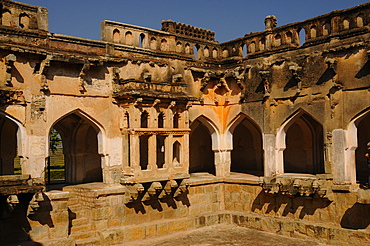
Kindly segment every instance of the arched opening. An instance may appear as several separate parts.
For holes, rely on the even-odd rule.
[[[204,49],[204,57],[209,57],[210,56],[210,52],[208,47],[206,46]]]
[[[311,39],[312,38],[316,38],[317,36],[316,26],[314,25],[313,25],[310,30]]]
[[[200,58],[198,53],[200,46],[198,45],[194,45],[193,48],[194,59],[199,59]]]
[[[47,161],[47,167],[46,176],[47,184],[50,185],[50,184],[65,183],[66,170],[65,167],[65,161],[63,151],[63,144],[61,136],[58,131],[54,128],[51,128],[50,132],[49,133],[49,155]]]
[[[350,27],[350,25],[348,19],[344,19],[343,22],[343,29],[349,29]]]
[[[65,173],[65,182],[68,184],[75,184],[91,182],[100,182],[103,180],[101,162],[101,156],[99,153],[99,145],[98,138],[101,130],[91,121],[77,112],[76,113],[72,113],[62,118],[55,123],[53,127],[60,135],[62,142],[64,159]]]
[[[276,36],[275,34],[273,45],[274,43],[274,47],[279,47],[281,44],[281,36],[282,35],[278,34]]]
[[[292,32],[288,31],[287,33],[286,31],[285,37],[287,45],[288,44],[292,43],[293,36]]]
[[[259,42],[259,50],[262,51],[265,49],[265,42],[266,44],[265,38],[261,38],[261,40]]]
[[[113,42],[119,43],[120,41],[120,31],[117,29],[116,28],[113,32]]]
[[[159,112],[158,119],[158,128],[163,128],[164,126],[164,114],[162,111],[160,114]]]
[[[370,113],[368,113],[363,117],[361,118],[357,124],[357,147],[355,151],[356,165],[356,181],[361,184],[365,184],[369,182],[370,170],[367,163],[367,158],[366,160],[365,154],[367,150],[367,143],[370,142]]]
[[[175,141],[173,145],[173,159],[172,164],[173,162],[174,166],[176,166],[180,165],[181,161],[181,144],[177,141]]]
[[[2,20],[2,25],[7,26],[11,26],[13,22],[12,17],[12,13],[7,9],[3,9],[2,13],[1,22]]]
[[[233,132],[233,149],[231,152],[231,172],[235,172],[252,174],[254,175],[263,176],[263,158],[262,139],[262,135],[259,129],[251,121],[245,118],[234,128]]]
[[[224,50],[223,48],[222,54],[223,58],[225,58],[229,57],[229,52],[227,48],[225,48]]]
[[[150,48],[154,50],[158,49],[157,48],[157,42],[156,38],[152,37],[150,41]]]
[[[141,33],[139,36],[139,47],[142,48],[144,47],[145,34]]]
[[[323,26],[323,35],[325,36],[330,34],[331,32],[331,30],[330,23],[325,23]]]
[[[133,37],[131,32],[129,30],[127,33],[126,31],[125,38],[125,44],[128,45],[132,45],[133,43]]]
[[[179,123],[180,115],[177,113],[175,113],[173,117],[173,128],[179,128]]]
[[[149,115],[147,111],[143,111],[141,114],[140,121],[140,127],[143,128],[148,128],[148,119]]]
[[[156,138],[156,146],[157,152],[156,150],[157,156],[157,161],[156,159],[157,167],[162,169],[165,163],[165,146],[166,136],[164,135],[157,135]]]
[[[0,175],[6,175],[21,174],[20,160],[17,156],[18,142],[17,134],[18,130],[18,126],[13,121],[2,115],[0,115],[0,171]]]
[[[146,170],[148,167],[148,163],[149,159],[148,154],[149,144],[149,140],[150,136],[148,135],[140,135],[139,138],[140,158],[140,166],[142,170]],[[148,128],[149,115],[147,111],[143,111],[141,114],[140,121],[140,127],[143,128]]]
[[[298,33],[300,42],[299,45],[302,46],[306,41],[306,32],[304,28],[301,28]]]
[[[21,13],[23,14],[20,14],[19,19],[19,27],[24,29],[28,29],[30,24],[30,20],[29,16],[25,13]]]
[[[359,14],[356,18],[356,21],[357,27],[363,27],[364,25],[364,18],[363,14]]]
[[[242,53],[243,57],[246,57],[248,53],[247,46],[246,44],[243,44],[242,49]],[[250,45],[250,52],[253,53],[255,52],[255,44],[253,41]]]
[[[215,175],[214,157],[214,153],[212,149],[212,144],[211,133],[208,129],[200,120],[197,120],[192,123],[191,128],[192,130],[190,134],[190,162],[189,171],[190,173],[201,172],[207,172]]]
[[[168,51],[168,43],[166,39],[162,39],[161,41],[160,50],[163,51]]]
[[[182,43],[181,42],[177,42],[176,47],[176,52],[178,53],[182,53],[183,51]]]
[[[186,54],[190,54],[190,44],[186,43],[185,46],[185,52]]]
[[[298,116],[294,117],[285,130],[285,149],[283,154],[284,162],[284,173],[298,173],[317,174],[324,173],[324,156],[323,149],[324,151],[323,136],[323,126],[320,124],[309,115],[301,112]]]
[[[213,48],[212,53],[212,57],[214,58],[218,58],[218,52],[216,48]]]

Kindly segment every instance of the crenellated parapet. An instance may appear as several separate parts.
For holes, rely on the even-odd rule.
[[[161,30],[164,31],[180,36],[186,37],[188,38],[197,39],[209,41],[215,41],[214,36],[215,38],[215,33],[212,31],[206,29],[200,28],[185,24],[177,22],[170,20],[166,20],[168,21],[162,21],[162,26]]]

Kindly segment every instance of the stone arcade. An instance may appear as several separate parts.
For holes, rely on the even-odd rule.
[[[278,27],[275,15],[265,18],[266,29],[225,43],[215,41],[214,32],[172,21],[163,21],[161,31],[105,20],[101,25],[101,42],[48,32],[48,9],[5,0],[1,3],[0,53],[0,243],[5,244],[29,240],[47,245],[111,245],[221,223],[230,223],[296,237],[314,237],[324,242],[362,244],[370,243],[370,190],[365,188],[370,173],[364,156],[370,136],[370,3]],[[49,136],[51,129],[56,129],[62,138],[65,169],[65,186],[59,191],[45,181],[49,151]],[[21,174],[14,175],[15,162],[21,163]],[[303,35],[305,42],[299,43]]]

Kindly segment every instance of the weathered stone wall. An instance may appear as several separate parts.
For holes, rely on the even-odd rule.
[[[275,16],[265,17],[266,30],[220,44],[213,39],[214,32],[166,20],[161,31],[108,21],[101,23],[102,42],[47,32],[46,9],[3,0],[0,30],[0,100],[1,146],[10,146],[4,139],[9,135],[18,142],[12,144],[11,157],[17,152],[23,176],[4,176],[5,183],[0,186],[1,203],[0,226],[4,228],[10,223],[16,223],[15,231],[1,230],[1,240],[8,243],[5,233],[16,235],[18,230],[24,230],[18,240],[33,240],[48,245],[100,245],[114,244],[220,223],[231,223],[296,236],[312,236],[334,243],[347,240],[365,244],[369,242],[369,190],[366,185],[369,173],[364,156],[370,136],[367,126],[370,122],[369,71],[369,3],[277,28]],[[49,134],[52,126],[60,132],[63,141],[66,179],[63,191],[44,191],[54,186],[43,184],[49,153]],[[207,156],[207,168],[192,162],[192,157]],[[236,156],[244,156],[246,161],[235,168]],[[1,168],[1,176],[15,168]],[[299,35],[305,35],[305,44],[299,44]],[[199,126],[202,131],[201,138],[195,134]],[[244,137],[237,136],[242,128]],[[243,56],[243,46],[248,52]]]

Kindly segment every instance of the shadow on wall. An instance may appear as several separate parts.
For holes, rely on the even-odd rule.
[[[366,204],[363,204],[355,203],[352,207],[347,210],[343,216],[340,223],[343,228],[352,229],[363,229],[367,228],[370,224],[370,205]]]
[[[31,229],[30,223],[27,218],[27,212],[28,206],[33,194],[18,194],[19,203],[15,206],[13,211],[6,217],[0,217],[0,245],[17,244],[25,242],[29,243],[32,242],[32,245],[42,245],[29,239],[28,233]],[[3,216],[3,210],[9,205],[6,202],[6,197],[1,195],[0,200],[0,212]]]
[[[42,225],[46,225],[50,228],[54,227],[54,226],[50,213],[52,210],[52,206],[50,202],[50,200],[45,194],[41,194],[43,195],[43,201],[39,202],[38,203],[38,209],[33,213],[28,215],[28,218],[33,221],[37,221]]]
[[[301,197],[290,197],[279,194],[277,195],[273,195],[264,193],[264,191],[261,191],[253,202],[252,207],[252,212],[258,212],[258,210],[263,211],[263,209],[268,203],[266,210],[262,213],[269,214],[272,212],[277,213],[283,208],[283,211],[281,212],[281,216],[287,216],[290,214],[295,214],[299,212],[298,219],[304,219],[306,215],[313,215],[317,209],[326,208],[331,203],[329,200],[317,198],[313,199]]]
[[[188,198],[187,193],[186,193],[176,197],[169,196],[167,197],[159,199],[156,195],[151,199],[147,201],[141,201],[141,200],[143,196],[142,194],[136,201],[125,204],[129,208],[133,208],[138,215],[138,213],[145,214],[146,214],[146,211],[145,206],[150,206],[152,210],[156,210],[162,213],[163,209],[162,204],[166,204],[167,209],[168,208],[177,209],[179,204],[189,207],[190,206],[190,202]]]

